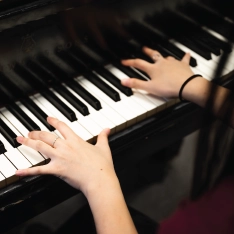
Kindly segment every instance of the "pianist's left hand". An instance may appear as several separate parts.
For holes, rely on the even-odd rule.
[[[44,165],[16,171],[16,175],[21,176],[26,176],[42,174],[51,174],[59,177],[72,186],[82,191],[88,201],[94,217],[97,233],[108,234],[110,233],[115,234],[123,233],[130,234],[137,234],[134,224],[132,220],[124,199],[119,182],[114,169],[111,153],[108,143],[108,139],[109,129],[105,129],[99,134],[96,145],[92,145],[84,141],[78,136],[64,123],[52,117],[48,117],[47,121],[56,129],[60,132],[64,139],[56,137],[53,133],[40,131],[34,131],[29,133],[28,138],[17,137],[17,141],[22,144],[30,147],[40,152],[50,158],[51,160],[48,164]]]
[[[18,142],[22,144],[30,147],[40,152],[50,158],[51,161],[45,165],[16,171],[17,176],[26,176],[42,174],[52,174],[59,177],[69,184],[85,193],[89,188],[100,184],[106,177],[115,177],[115,175],[112,158],[108,143],[109,128],[104,130],[99,134],[96,145],[92,145],[84,141],[77,135],[64,123],[52,117],[48,117],[48,122],[61,133],[64,139],[59,138],[55,141],[56,137],[53,133],[42,131],[33,131],[29,133],[28,138],[20,137],[17,138]]]

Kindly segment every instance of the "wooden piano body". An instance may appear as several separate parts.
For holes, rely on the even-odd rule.
[[[82,74],[67,63],[57,55],[61,52],[71,50],[75,47],[85,47],[93,57],[98,50],[111,57],[95,57],[100,65],[105,66],[117,60],[112,50],[118,50],[118,46],[114,49],[116,41],[132,42],[134,33],[128,31],[128,25],[134,22],[142,22],[157,12],[161,13],[168,9],[179,11],[176,7],[193,1],[113,1],[77,1],[73,0],[67,1],[51,0],[29,1],[9,1],[0,1],[0,72],[12,81],[16,86],[20,86],[28,96],[33,95],[41,91],[34,89],[23,80],[16,71],[16,66],[27,67],[30,61],[49,61],[62,70],[67,77],[76,77]],[[139,122],[111,135],[109,140],[114,160],[116,171],[119,177],[124,192],[132,191],[144,183],[149,183],[154,180],[163,180],[164,171],[162,167],[162,173],[154,178],[143,175],[139,165],[157,156],[157,152],[171,145],[208,122],[203,120],[203,110],[190,103],[180,103],[176,100],[169,100],[152,115]],[[7,230],[65,200],[78,192],[58,179],[52,176],[37,176],[28,178],[24,178],[0,190],[0,225],[2,231]],[[229,68],[224,71],[218,62],[211,78],[218,78],[214,81],[223,85],[232,86],[233,71]],[[137,49],[123,55],[135,57],[141,55]],[[0,100],[2,108],[8,104],[8,100]],[[23,97],[12,94],[12,99],[19,100]],[[220,64],[229,54],[233,52],[229,52],[227,56],[220,56]],[[93,54],[92,48],[98,49]],[[233,41],[229,38],[231,46]],[[139,46],[143,43],[139,41]],[[203,71],[207,74],[211,72]]]

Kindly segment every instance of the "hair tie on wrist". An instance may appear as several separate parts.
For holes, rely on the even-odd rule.
[[[197,77],[201,77],[203,76],[199,74],[195,74],[193,75],[186,80],[182,85],[179,92],[179,98],[181,102],[188,102],[182,98],[182,92],[187,83],[193,79]]]

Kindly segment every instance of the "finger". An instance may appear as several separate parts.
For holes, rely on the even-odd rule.
[[[176,60],[174,57],[170,56],[169,56],[165,59],[170,60]]]
[[[140,89],[148,91],[150,83],[149,82],[151,81],[143,81],[138,79],[132,78],[128,79],[125,79],[121,80],[121,84],[130,88],[133,88]]]
[[[49,169],[47,165],[43,165],[45,166],[40,166],[24,169],[17,170],[15,174],[18,176],[28,176],[39,175],[48,174],[52,174]]]
[[[185,53],[185,54],[181,61],[187,64],[189,64],[191,56],[190,53]]]
[[[63,122],[55,118],[51,117],[47,117],[47,120],[50,125],[51,125],[60,132],[62,136],[66,139],[70,139],[75,137],[79,137],[77,138],[82,139],[74,133],[74,131]]]
[[[110,129],[106,129],[102,130],[100,134],[98,136],[96,145],[99,146],[108,145],[108,136],[110,132]]]
[[[150,57],[153,61],[158,61],[156,60],[160,59],[164,57],[156,50],[154,50],[148,47],[143,47],[143,52]]]
[[[33,132],[29,132],[28,136],[30,139],[43,141],[44,142],[52,147],[55,147],[55,142],[57,147],[59,143],[58,138],[59,140],[58,136],[52,133],[43,131],[31,131]]]
[[[123,65],[127,66],[131,66],[141,70],[147,73],[148,73],[149,70],[150,72],[152,64],[141,59],[129,59],[127,60],[123,60],[121,61]]]
[[[35,150],[40,152],[44,155],[45,155],[50,158],[54,157],[55,149],[50,146],[42,141],[38,140],[34,140],[29,138],[25,138],[21,136],[18,136],[16,139],[20,144],[25,145]]]

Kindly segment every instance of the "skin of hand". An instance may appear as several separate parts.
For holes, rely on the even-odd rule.
[[[42,131],[33,131],[29,133],[28,138],[25,138],[21,136],[17,137],[17,141],[22,144],[30,147],[40,152],[50,158],[51,161],[45,165],[16,171],[16,175],[21,176],[28,176],[42,174],[52,174],[59,177],[75,188],[80,190],[85,194],[94,187],[99,186],[105,178],[115,178],[116,176],[114,169],[111,153],[108,143],[108,135],[110,131],[109,129],[105,129],[99,134],[96,145],[92,145],[84,141],[78,136],[64,123],[52,117],[48,117],[47,121],[50,124],[61,133],[64,139],[60,138],[57,139],[53,147],[53,143],[56,137],[53,133]]]
[[[186,53],[181,61],[179,61],[172,57],[163,58],[159,52],[146,47],[143,48],[144,53],[154,60],[156,63],[150,63],[140,59],[134,59],[122,60],[122,64],[126,66],[134,67],[145,72],[150,76],[151,80],[145,81],[133,78],[125,79],[121,80],[122,85],[132,88],[141,89],[146,91],[151,94],[166,98],[177,98],[181,87],[186,80],[193,75],[193,73],[189,66],[190,54]],[[227,124],[234,128],[234,111],[233,104],[234,94],[228,89],[217,85],[201,77],[197,77],[186,84],[182,92],[183,99],[194,103],[208,110],[220,119],[224,119]],[[228,119],[225,115],[229,116]]]
[[[141,70],[147,73],[151,77],[151,81],[144,81],[137,79],[133,78],[129,79],[125,79],[121,81],[122,85],[132,88],[141,89],[146,91],[154,95],[166,98],[173,98],[177,97],[182,84],[184,83],[184,81],[194,74],[190,68],[189,65],[190,58],[190,54],[186,53],[181,62],[172,57],[163,58],[160,53],[147,47],[143,48],[144,53],[155,60],[155,63],[150,63],[144,60],[140,59],[134,59],[122,60],[122,64],[126,66],[130,66]]]
[[[64,139],[56,137],[53,133],[42,131],[33,131],[29,133],[28,138],[17,137],[17,141],[22,144],[32,148],[42,153],[52,160],[46,165],[15,171],[17,176],[26,176],[42,174],[51,174],[59,177],[75,188],[81,190],[88,200],[94,218],[97,231],[98,234],[117,234],[121,233],[132,234],[137,234],[135,227],[130,215],[123,196],[119,182],[114,169],[111,152],[108,143],[108,139],[109,129],[105,129],[99,134],[96,145],[92,145],[84,141],[78,136],[64,123],[52,117],[48,117],[47,122],[60,132]]]

